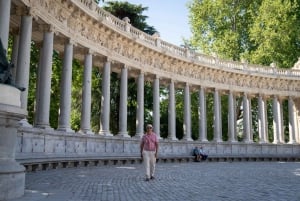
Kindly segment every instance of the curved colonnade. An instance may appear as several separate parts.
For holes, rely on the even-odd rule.
[[[1,38],[6,48],[9,34],[14,38],[13,61],[16,65],[15,76],[16,84],[23,87],[28,88],[29,77],[30,47],[32,40],[40,47],[40,57],[36,90],[36,103],[34,125],[29,125],[26,120],[22,121],[18,134],[18,144],[16,154],[17,160],[26,159],[98,156],[139,156],[139,137],[144,133],[144,81],[151,81],[153,85],[153,122],[155,131],[159,136],[159,87],[167,87],[169,92],[168,125],[168,138],[161,141],[160,155],[189,155],[193,147],[197,144],[204,144],[211,155],[276,155],[280,154],[299,155],[300,131],[300,120],[299,116],[300,102],[300,71],[296,68],[288,70],[281,69],[223,60],[210,56],[199,54],[184,48],[178,47],[166,42],[155,36],[148,35],[131,26],[127,19],[120,20],[101,9],[91,0],[9,0],[0,7],[0,11],[9,21],[0,23]],[[70,127],[72,72],[72,63],[73,57],[83,62],[84,74],[81,125],[80,132],[75,133]],[[51,81],[52,53],[54,49],[63,55],[59,125],[56,131],[49,126],[49,116]],[[90,128],[91,81],[91,71],[93,65],[103,70],[100,126],[100,130],[98,134],[93,133]],[[110,105],[110,75],[112,71],[120,74],[121,91],[120,98],[120,112],[119,133],[115,136],[110,133],[109,125]],[[135,137],[130,138],[127,132],[127,81],[129,77],[137,77],[137,124]],[[176,138],[176,125],[175,91],[178,88],[184,89],[184,138],[179,142]],[[191,91],[199,91],[199,139],[193,141],[191,137],[191,111],[190,95]],[[206,108],[206,97],[207,93],[212,93],[214,98],[214,141],[207,141]],[[244,142],[237,142],[236,110],[236,97],[243,97],[244,118]],[[228,141],[222,142],[221,95],[228,95]],[[259,143],[253,143],[251,112],[251,98],[257,98],[258,104]],[[268,100],[273,101],[274,129],[274,142],[268,142],[266,105]],[[288,100],[289,110],[289,141],[285,142],[284,137],[282,100]],[[21,107],[27,110],[28,90],[21,93]]]

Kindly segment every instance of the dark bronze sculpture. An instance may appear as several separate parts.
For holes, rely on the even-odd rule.
[[[17,88],[21,91],[24,91],[25,89],[24,87],[20,87],[15,84],[13,79],[12,78],[11,69],[15,66],[11,63],[9,63],[6,57],[6,52],[3,46],[1,38],[0,39],[0,83],[5,84],[7,84],[13,86]]]

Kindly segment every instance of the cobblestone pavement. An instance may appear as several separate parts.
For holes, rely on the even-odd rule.
[[[143,165],[139,164],[133,165],[88,167],[52,170],[28,173],[26,175],[26,186],[25,195],[21,198],[15,199],[12,201],[162,201],[227,201],[265,201],[300,201],[300,163],[294,162],[235,162],[231,163],[227,162],[202,162],[198,163],[157,163],[156,174],[155,180],[145,181]]]

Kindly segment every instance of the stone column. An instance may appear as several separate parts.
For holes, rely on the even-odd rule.
[[[124,137],[131,137],[128,135],[127,126],[127,108],[128,90],[128,70],[127,66],[124,66],[121,71],[121,78],[120,91],[120,95],[119,114],[119,131],[118,135]]]
[[[274,136],[274,140],[273,142],[274,144],[283,143],[283,133],[282,120],[281,114],[282,115],[281,109],[282,111],[282,106],[280,101],[276,95],[273,99],[273,122]]]
[[[21,20],[20,39],[18,57],[17,69],[16,78],[16,85],[22,87],[27,88],[21,94],[21,107],[22,109],[27,110],[28,89],[29,85],[30,60],[31,43],[32,25],[32,16],[23,16],[22,15]],[[26,119],[23,124],[25,125],[28,124]]]
[[[61,74],[60,91],[60,105],[59,112],[60,110],[59,117],[58,126],[57,130],[72,133],[74,133],[74,130],[72,130],[70,125],[71,107],[71,96],[72,90],[71,92],[72,82],[72,71],[73,51],[73,46],[72,42],[68,41],[65,45],[64,51],[63,66]]]
[[[91,116],[91,95],[92,75],[92,55],[90,51],[85,55],[84,64],[83,84],[82,95],[82,100],[81,119],[81,124],[80,133],[87,134],[94,134],[91,130],[91,126],[90,122]]]
[[[142,136],[144,133],[144,74],[145,73],[141,72],[138,77],[137,90],[137,105],[136,122],[136,137],[142,137]]]
[[[219,92],[217,89],[215,89],[214,94],[214,141],[217,142],[222,142],[222,136],[221,119],[221,102]]]
[[[14,64],[14,68],[11,69],[11,73],[12,73],[13,80],[15,80],[16,76],[17,68],[18,55],[19,39],[19,35],[14,35],[13,37],[13,41],[12,56],[12,63]]]
[[[21,108],[20,97],[20,91],[16,88],[9,85],[0,84],[0,145],[0,196],[0,200],[9,200],[15,198],[20,197],[24,194],[25,184],[25,168],[15,161],[15,150],[17,142],[17,128],[19,120],[25,117],[26,113],[27,113],[25,109]]]
[[[188,141],[193,141],[193,139],[191,137],[191,107],[190,92],[189,85],[187,82],[184,89],[184,123],[183,127],[184,135],[184,139]]]
[[[296,137],[295,133],[296,135],[295,118],[295,105],[294,101],[292,97],[289,97],[288,102],[288,106],[289,122],[289,142],[287,143],[292,144],[296,144]]]
[[[259,138],[259,142],[262,143],[267,143],[267,131],[266,120],[267,122],[266,113],[267,115],[266,101],[264,97],[260,94],[258,98],[258,122]]]
[[[198,114],[199,122],[199,136],[198,140],[200,140],[202,142],[207,142],[207,129],[206,106],[206,98],[205,89],[202,85],[199,92],[199,105],[198,110],[199,116]]]
[[[280,117],[279,115],[280,121],[280,125],[279,123],[280,127],[280,131],[281,133],[279,139],[280,139],[280,143],[285,143],[284,129],[283,114],[283,105],[282,101],[284,100],[280,99],[279,100],[279,108],[280,114],[279,112]]]
[[[244,138],[244,142],[249,143],[253,142],[251,138],[251,124],[250,103],[250,98],[246,92],[243,97],[243,128]]]
[[[231,142],[235,142],[237,141],[236,124],[236,112],[235,97],[232,91],[229,92],[228,107],[228,131],[229,137],[228,141]]]
[[[40,55],[40,59],[38,68],[38,88],[37,86],[38,94],[38,98],[36,104],[36,114],[37,114],[35,118],[35,127],[52,130],[49,123],[49,118],[51,90],[51,82],[52,68],[52,64],[53,44],[54,34],[51,30],[51,32],[45,32],[44,34],[43,43],[43,47],[41,48]]]
[[[103,69],[102,80],[102,88],[101,107],[100,127],[100,129],[99,134],[107,136],[113,136],[110,132],[109,128],[110,122],[110,86],[111,66],[111,61],[107,60],[109,61],[106,61]]]
[[[159,139],[161,139],[160,132],[160,91],[159,82],[159,78],[160,77],[156,76],[153,83],[153,125],[154,131]]]
[[[9,31],[10,13],[11,4],[11,0],[0,0],[0,37],[4,48],[7,52],[8,45]]]
[[[168,114],[168,139],[173,140],[178,140],[176,136],[176,111],[175,104],[176,106],[175,99],[175,89],[174,82],[172,79],[169,86],[169,97]]]

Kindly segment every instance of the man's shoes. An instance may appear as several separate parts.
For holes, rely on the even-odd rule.
[[[145,181],[150,181],[150,179],[148,178],[146,178]]]
[[[152,180],[156,178],[153,176],[150,177],[151,181]]]

